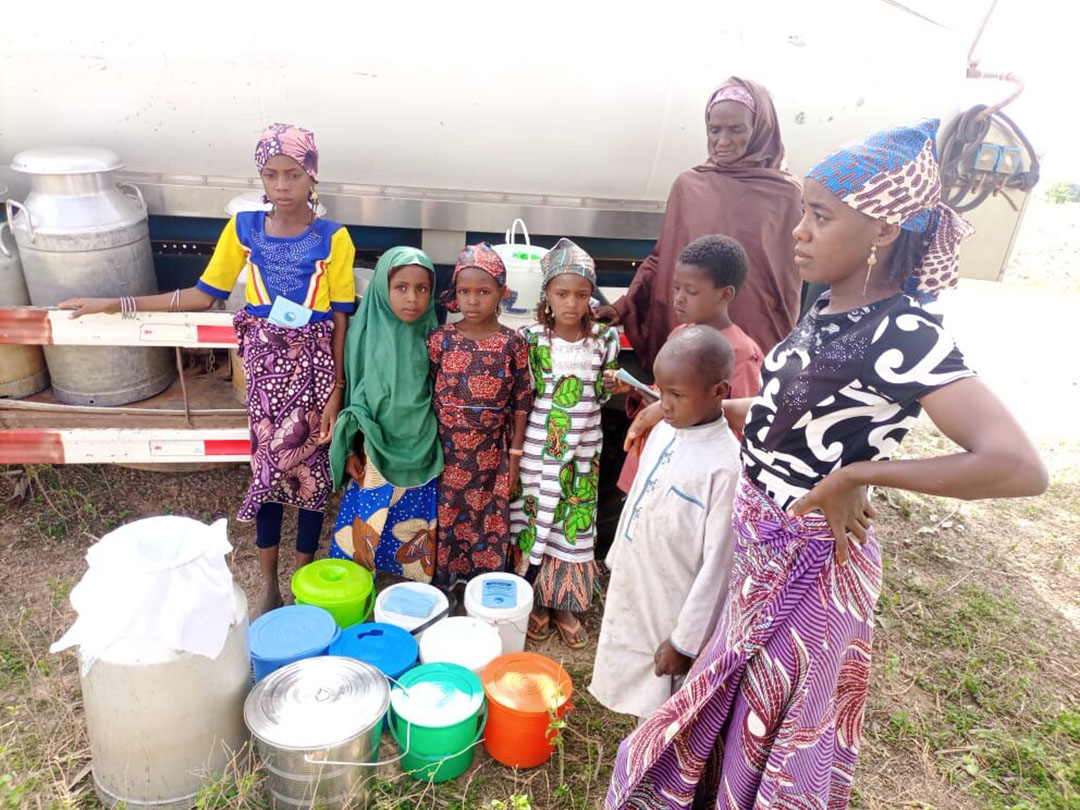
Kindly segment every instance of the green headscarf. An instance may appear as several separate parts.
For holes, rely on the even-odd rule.
[[[443,470],[443,452],[437,436],[437,424],[432,405],[432,394],[426,336],[437,324],[433,294],[425,312],[417,322],[405,323],[394,314],[389,305],[389,276],[392,269],[413,263],[426,268],[435,280],[433,263],[423,251],[409,247],[394,247],[383,254],[347,332],[345,348],[346,387],[343,407],[334,426],[330,457],[335,486],[341,486],[345,478],[344,466],[357,432],[362,431],[367,459],[393,486],[413,487],[428,483]]]

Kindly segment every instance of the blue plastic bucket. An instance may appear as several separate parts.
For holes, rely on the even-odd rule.
[[[320,607],[308,605],[293,605],[275,609],[260,616],[249,628],[249,647],[256,683],[275,670],[299,660],[328,654],[330,646],[339,638],[340,631],[334,618],[329,612]]]
[[[395,680],[416,665],[419,652],[418,644],[410,633],[395,625],[374,622],[357,624],[343,630],[338,638],[330,645],[329,654],[353,658],[372,665],[389,678]]]

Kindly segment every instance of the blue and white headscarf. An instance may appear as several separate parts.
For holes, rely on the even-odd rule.
[[[923,263],[904,284],[905,291],[924,300],[936,298],[938,293],[957,285],[960,242],[974,232],[974,227],[941,202],[941,184],[936,147],[937,120],[925,119],[916,126],[895,128],[878,132],[859,142],[842,147],[812,169],[806,176],[819,182],[846,205],[871,217],[913,232],[928,234],[929,242]]]

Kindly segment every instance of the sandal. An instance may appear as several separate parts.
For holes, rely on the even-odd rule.
[[[557,620],[553,619],[553,622],[565,646],[572,650],[577,650],[585,648],[588,644],[588,636],[580,620],[576,620],[576,627],[570,627],[562,623]]]
[[[550,615],[545,613],[542,619],[533,613],[529,613],[528,622],[526,635],[528,639],[537,642],[543,642],[550,638],[554,632],[551,627]]]

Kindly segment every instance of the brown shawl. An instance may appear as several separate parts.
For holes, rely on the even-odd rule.
[[[746,154],[734,165],[722,166],[708,162],[680,174],[672,185],[660,238],[647,259],[639,266],[628,292],[614,304],[631,343],[647,370],[676,323],[672,300],[673,271],[679,253],[690,242],[703,235],[722,234],[739,240],[749,257],[749,274],[730,310],[730,317],[767,352],[787,334],[797,321],[801,283],[793,261],[794,240],[791,233],[800,218],[801,188],[799,181],[783,168],[784,152],[774,106],[764,86],[734,76],[722,85],[739,83],[751,92],[755,101],[753,132]]]

